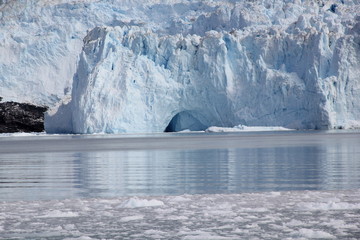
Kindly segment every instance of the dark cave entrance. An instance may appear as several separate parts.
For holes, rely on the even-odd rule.
[[[165,130],[165,132],[177,132],[185,130],[196,131],[202,131],[209,127],[200,120],[198,119],[202,119],[201,115],[195,112],[189,111],[184,111],[175,115],[172,119],[168,125]]]

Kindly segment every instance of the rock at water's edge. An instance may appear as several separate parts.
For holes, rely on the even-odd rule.
[[[41,106],[37,106],[30,104],[25,103],[9,102],[0,103],[0,133],[26,132],[40,132],[44,131],[44,114],[47,110],[47,107]]]

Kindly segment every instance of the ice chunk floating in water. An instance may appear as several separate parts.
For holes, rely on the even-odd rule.
[[[205,130],[207,132],[248,132],[267,131],[289,131],[292,129],[288,129],[283,127],[263,127],[259,126],[255,127],[250,127],[242,125],[239,125],[232,128],[226,127],[218,127],[214,126],[210,127]]]
[[[119,206],[122,208],[133,208],[144,207],[148,207],[161,206],[165,204],[161,201],[152,199],[152,200],[143,199],[135,198],[130,198],[130,199],[126,201]]]

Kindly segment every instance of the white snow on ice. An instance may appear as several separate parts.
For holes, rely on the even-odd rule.
[[[250,193],[231,195],[196,195],[149,197],[127,197],[111,199],[77,199],[38,201],[0,202],[0,239],[37,239],[42,237],[68,239],[216,239],[357,239],[360,233],[360,190],[353,191],[334,191],[276,192]]]

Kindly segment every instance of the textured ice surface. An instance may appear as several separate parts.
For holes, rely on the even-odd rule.
[[[140,24],[124,24],[113,27],[96,27],[85,38],[76,73],[73,80],[72,95],[46,118],[46,131],[53,132],[93,133],[98,132],[116,133],[123,132],[161,132],[165,130],[204,130],[210,126],[231,127],[241,124],[252,126],[278,126],[303,129],[324,129],[336,127],[352,128],[359,125],[360,113],[360,54],[360,18],[358,10],[360,6],[356,0],[343,3],[336,1],[274,1],[258,1],[225,2],[209,2],[206,9],[205,3],[183,2],[179,5],[167,2],[171,5],[154,5],[159,17],[172,11],[179,13],[168,29],[165,23],[156,29]],[[203,13],[196,15],[191,8],[200,8]],[[336,2],[337,8],[331,7]]]
[[[78,59],[83,43],[83,39],[89,30],[97,26],[145,25],[154,31],[159,32],[179,31],[171,25],[179,25],[179,29],[187,23],[180,24],[181,21],[197,16],[212,9],[213,2],[205,3],[198,2],[194,3],[186,0],[173,0],[169,1],[157,0],[107,0],[101,1],[91,0],[0,0],[0,96],[7,100],[13,100],[19,102],[30,102],[36,104],[53,105],[67,93],[71,92],[72,79],[76,69]]]
[[[0,239],[38,239],[42,238],[53,239],[317,239],[357,239],[360,234],[360,191],[318,192],[273,192],[232,195],[192,195],[157,197],[133,197],[110,199],[78,199],[20,202],[0,202]]]

